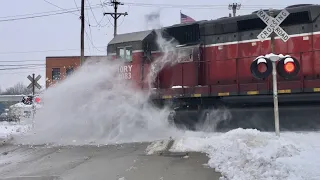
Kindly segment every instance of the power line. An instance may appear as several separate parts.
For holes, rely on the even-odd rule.
[[[4,16],[0,17],[0,19],[11,18],[27,16],[31,16],[36,15],[46,14],[57,13],[62,11],[72,11],[76,12],[78,10],[75,8],[68,8],[70,9],[59,10],[51,11],[39,12],[35,13],[21,14],[8,16]],[[95,5],[94,5],[90,7],[85,7],[85,9],[89,9],[89,8],[93,9],[100,8],[101,6],[101,4],[97,4]],[[52,5],[53,5],[52,3],[48,2],[49,3]],[[73,12],[69,12],[71,13]]]
[[[56,13],[49,14],[39,15],[31,16],[27,17],[15,18],[0,20],[0,22],[14,21],[19,20],[31,19],[36,18],[51,16],[56,15],[71,13],[77,11],[75,10],[71,11],[68,11]]]
[[[49,50],[43,50],[27,51],[22,51],[18,52],[20,51],[14,52],[0,52],[0,55],[9,54],[18,54],[33,53],[39,53],[48,52],[52,52],[67,51],[79,51],[80,49],[78,48],[76,49],[65,49]],[[101,46],[99,47],[95,47],[98,48],[105,48],[108,46]],[[85,49],[87,49],[86,47]]]
[[[0,67],[5,67],[9,66],[10,67],[25,66],[44,66],[47,64],[5,64],[1,65],[0,63]]]
[[[41,68],[46,68],[44,67],[31,67],[25,66],[27,67],[22,67],[8,68],[4,68],[0,69],[0,71],[11,70],[15,70],[24,69],[28,69]]]
[[[73,8],[69,9],[62,9],[63,11],[62,13],[61,10],[57,11],[51,11],[35,13],[24,14],[8,16],[0,17],[0,22],[15,21],[19,20],[23,20],[37,18],[51,16],[63,14],[67,14],[70,13],[74,14],[78,16],[78,15],[73,12],[77,12],[77,9]],[[92,11],[97,8],[100,8],[104,5],[98,4],[96,4],[92,6],[85,7],[85,9],[89,9]],[[44,1],[54,6],[59,7],[52,3],[45,0]],[[9,18],[10,19],[5,19],[5,18]],[[27,17],[24,17],[25,16]]]
[[[222,5],[212,4],[201,4],[203,5],[197,4],[199,5],[193,4],[159,4],[145,3],[129,2],[125,2],[127,5],[143,7],[152,7],[171,8],[178,8],[197,9],[220,9],[225,7],[227,5],[220,4]],[[253,9],[268,8],[271,6],[269,5],[246,5],[241,9]],[[286,7],[286,5],[277,5],[277,7]]]
[[[53,6],[54,6],[62,10],[68,10],[57,5],[47,1],[48,0],[43,0],[46,2],[52,5]],[[101,7],[102,9],[104,5],[102,4],[97,4],[93,6],[99,6],[100,9]],[[80,14],[72,13],[74,15],[81,18],[80,16],[82,16]],[[76,5],[76,7],[77,10],[75,10],[80,12],[78,7]],[[96,8],[98,8],[99,7],[95,7]]]
[[[40,61],[44,62],[46,60],[11,60],[13,61],[4,60],[6,61],[0,60],[0,62],[8,62],[12,63],[17,62],[36,62]]]
[[[94,46],[93,41],[92,43],[92,39],[88,38],[92,45],[95,49],[102,52],[102,51],[98,49],[99,47]],[[60,9],[65,10],[65,9],[56,5],[52,3],[49,3],[52,5]],[[88,37],[88,34],[85,28],[84,31],[87,35]],[[77,5],[75,1],[76,8],[79,10],[78,6]],[[71,14],[73,14],[77,16],[79,16],[77,14],[73,13]],[[103,4],[101,4],[102,9],[103,8]],[[45,0],[43,0],[46,2],[49,2]],[[86,23],[91,24],[89,22]],[[104,48],[106,47],[105,45]],[[102,48],[101,46],[100,48]],[[85,47],[84,49],[86,49]]]
[[[90,1],[88,0],[87,1],[87,2],[90,8],[92,14],[98,26],[99,25],[101,24],[98,22],[96,17],[91,7]],[[89,26],[90,26],[90,25],[89,24]]]
[[[2,75],[15,74],[13,75],[20,74],[18,75],[22,74],[33,73],[36,72],[34,70],[24,71],[18,71],[18,72],[13,70],[11,71],[6,71],[0,72],[1,76]]]

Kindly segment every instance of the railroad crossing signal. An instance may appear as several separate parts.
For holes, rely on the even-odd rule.
[[[277,66],[277,73],[282,77],[286,79],[289,79],[295,76],[299,73],[300,69],[300,65],[297,59],[293,57],[287,56],[289,57],[282,58],[278,61]]]
[[[297,59],[293,57],[289,56],[280,57],[280,55],[277,60],[278,62],[276,66],[277,73],[282,77],[286,79],[289,79],[295,76],[299,73],[300,69],[300,65]],[[251,73],[256,79],[263,79],[268,77],[272,72],[273,68],[272,64],[273,60],[271,58],[264,56],[259,56],[252,62],[250,67]]]
[[[38,87],[36,88],[41,89],[41,85],[37,82],[41,77],[41,75],[38,75],[35,79],[35,74],[32,74],[32,76],[28,75],[28,77],[27,77],[31,82],[28,86],[27,88],[31,89],[32,87],[33,91],[33,96],[34,94],[34,90],[35,88],[33,87]]]
[[[290,13],[285,9],[284,9],[274,18],[268,15],[265,11],[261,10],[260,9],[257,13],[257,16],[268,26],[256,37],[260,40],[263,41],[269,37],[272,32],[274,32],[285,42],[289,39],[289,35],[280,27],[280,24],[288,17]]]

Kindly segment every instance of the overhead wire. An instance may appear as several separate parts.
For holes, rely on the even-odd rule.
[[[70,13],[79,16],[73,12],[77,12],[77,9],[72,8],[70,9],[62,9],[58,11],[50,11],[35,13],[23,14],[7,16],[0,17],[0,22],[4,22],[22,20],[31,19],[43,17],[58,15],[62,14],[66,14]],[[104,5],[99,4],[95,4],[95,5],[89,7],[85,7],[85,9],[91,9],[93,12],[93,9],[100,8]],[[46,0],[43,0],[46,2],[56,7],[59,7],[54,4]],[[63,10],[62,12],[60,11]]]
[[[13,61],[4,60],[6,61],[0,60],[0,62],[8,62],[12,63],[17,62],[33,62],[37,61],[35,62],[39,61],[43,61],[44,63],[44,60],[11,60]]]
[[[113,26],[108,16],[106,16],[108,20],[107,24],[105,24],[105,26],[108,25],[110,23],[111,26]],[[102,9],[103,9],[103,14],[105,12],[105,9],[104,9],[106,7],[109,10],[109,8],[107,6],[102,6]],[[103,4],[102,0],[100,0],[100,3]],[[108,22],[109,22],[109,23]]]
[[[130,5],[132,6],[149,7],[153,7],[172,8],[183,8],[200,9],[218,9],[226,7],[228,5],[218,4],[158,4],[148,3],[130,2],[124,2],[124,4]],[[242,5],[242,9],[251,9],[264,8],[268,8],[271,6],[269,5]],[[277,5],[277,7],[282,7],[287,5]]]
[[[20,51],[4,52],[0,52],[0,55],[11,54],[20,54],[35,53],[51,52],[67,51],[77,51],[81,50],[78,48],[73,48],[75,49],[64,49],[48,50],[42,50],[26,51]],[[97,46],[99,47],[95,47],[98,48],[105,48],[108,46]],[[87,49],[86,47],[85,49]]]
[[[92,14],[98,26],[99,24],[100,26],[100,24],[97,19],[91,7],[90,1],[88,0],[87,1],[87,2],[91,11]],[[90,27],[90,24],[89,25]]]
[[[0,20],[0,22],[14,21],[19,20],[31,19],[43,17],[55,15],[57,15],[69,13],[75,12],[75,10],[71,11],[69,11],[54,13],[50,14],[38,15],[26,17],[16,18],[6,19]]]
[[[56,10],[54,11],[49,11],[34,13],[24,14],[12,15],[8,16],[4,16],[0,17],[0,19],[9,18],[19,17],[24,16],[31,16],[36,15],[47,14],[61,12],[62,10]],[[62,11],[78,11],[74,8],[69,9],[64,10]]]
[[[0,64],[0,67],[5,67],[9,66],[9,67],[24,66],[44,66],[47,64]]]
[[[12,21],[30,19],[44,17],[63,14],[71,13],[78,16],[80,15],[73,13],[77,11],[77,10],[73,8],[71,9],[65,9],[58,6],[46,0],[43,0],[46,2],[54,6],[63,10],[63,12],[57,11],[49,11],[45,12],[35,13],[16,15],[10,16],[0,17],[0,22]],[[125,2],[125,4],[133,6],[146,7],[151,7],[172,8],[185,8],[190,9],[220,9],[224,7],[226,7],[226,5],[220,5],[208,4],[204,5],[204,4],[200,5],[184,4],[157,4],[147,3],[129,2]],[[103,16],[100,21],[97,20],[93,12],[93,9],[104,7],[103,3],[93,5],[92,6],[88,0],[89,6],[85,7],[85,9],[90,9],[92,12],[95,19],[97,23],[97,25],[91,25],[89,26],[96,27],[100,26],[101,20],[102,22]],[[269,5],[242,5],[242,6],[241,10],[245,10],[254,9],[268,8],[271,6]],[[286,5],[277,5],[276,7],[282,8],[286,7]],[[15,17],[19,17],[21,18],[13,18]],[[21,17],[22,16],[28,16],[26,17]],[[3,19],[5,18],[10,18],[8,19]],[[110,18],[109,21],[110,23]]]
[[[23,68],[24,69],[28,69],[41,68],[46,68],[44,67],[31,67],[25,66],[27,67],[21,67],[7,68],[0,68],[0,71],[11,70],[21,70]]]

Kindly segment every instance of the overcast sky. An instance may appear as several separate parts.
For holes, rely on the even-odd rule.
[[[41,84],[45,85],[45,56],[57,56],[80,55],[80,27],[79,12],[69,13],[30,19],[11,21],[4,21],[2,20],[13,19],[24,17],[19,15],[31,14],[52,11],[56,11],[63,12],[57,6],[66,9],[71,9],[75,10],[76,4],[80,8],[81,0],[46,0],[52,3],[51,5],[43,0],[10,0],[6,1],[2,0],[0,3],[0,87],[4,89],[17,83],[22,82],[28,84],[27,76],[33,73],[42,75]],[[228,8],[228,4],[234,1],[208,0],[199,0],[195,1],[189,0],[123,0],[124,5],[119,8],[119,12],[128,12],[129,15],[124,18],[120,17],[119,21],[118,33],[124,33],[143,30],[146,30],[145,15],[152,12],[159,11],[161,16],[160,20],[162,26],[167,26],[180,23],[180,10],[185,14],[197,20],[204,20],[215,19],[223,16],[227,16],[231,12]],[[85,14],[87,35],[85,38],[85,55],[106,55],[106,49],[102,46],[106,46],[113,36],[113,21],[111,17],[103,16],[103,12],[113,12],[113,6],[96,6],[104,0],[86,0],[86,6],[90,5],[95,8],[86,10]],[[312,4],[319,3],[319,0],[281,0],[270,0],[266,1],[256,0],[241,0],[242,6],[237,14],[247,14],[261,8],[282,8],[294,4],[308,3]],[[40,64],[32,68],[28,68],[4,70],[10,68],[16,68],[18,64]],[[89,21],[91,25],[90,29],[88,25]],[[25,61],[23,62],[11,62],[13,61]],[[197,5],[192,7],[186,5]]]

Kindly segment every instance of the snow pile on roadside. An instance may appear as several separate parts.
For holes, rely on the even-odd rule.
[[[163,151],[165,151],[170,141],[171,140],[157,140],[159,141],[155,141],[150,144],[146,149],[146,151],[145,151],[147,155],[149,155],[157,153]]]
[[[320,173],[317,169],[320,165],[320,160],[315,160],[320,151],[320,143],[318,140],[320,133],[282,133],[280,138],[276,137],[274,133],[266,133],[250,129],[236,129],[223,134],[214,134],[204,137],[187,137],[176,141],[170,151],[180,152],[183,151],[197,151],[207,153],[210,159],[208,165],[217,171],[221,172],[225,179],[232,180],[287,180],[311,180],[320,179]]]
[[[14,135],[21,134],[29,130],[30,128],[30,126],[25,124],[11,123],[5,122],[1,122],[0,125],[0,137],[1,141],[5,140],[11,137],[11,135]]]

